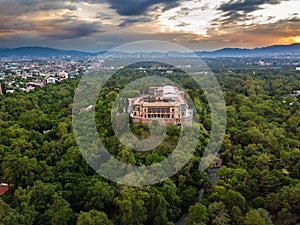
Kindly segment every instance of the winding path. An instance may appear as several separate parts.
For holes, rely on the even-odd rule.
[[[209,170],[210,177],[212,184],[212,185],[216,185],[218,178],[216,174],[216,172],[220,169],[218,168],[213,168]],[[176,225],[186,225],[185,220],[188,216],[188,209],[184,210],[181,217],[178,222],[174,223]],[[198,193],[200,194],[194,199],[193,205],[194,204],[195,204],[201,200],[203,195],[204,190],[205,189],[201,188]]]
[[[200,126],[203,131],[208,135],[208,132],[202,123],[200,123]]]
[[[219,168],[213,168],[209,170],[210,177],[212,184],[212,185],[216,185],[218,178],[216,174]],[[188,209],[187,209],[185,210],[184,210],[180,219],[174,224],[177,225],[186,225],[185,220],[188,216]],[[193,204],[195,204],[201,200],[205,189],[201,188],[198,193],[199,193],[197,197],[194,200]],[[209,134],[208,132],[202,123],[199,123],[201,128],[207,135]]]

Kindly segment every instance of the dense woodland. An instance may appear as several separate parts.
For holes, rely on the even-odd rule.
[[[243,225],[298,224],[300,220],[300,97],[286,96],[296,90],[300,90],[300,73],[289,69],[241,70],[229,71],[217,65],[213,68],[224,93],[227,110],[227,130],[220,153],[223,160],[223,165],[218,172],[219,180],[216,186],[211,185],[208,171],[200,172],[197,168],[209,136],[201,130],[196,152],[187,165],[176,175],[153,186],[131,187],[116,184],[105,179],[96,173],[84,160],[76,144],[72,128],[72,107],[74,92],[80,78],[68,80],[56,85],[49,85],[28,93],[20,92],[0,96],[0,182],[10,184],[10,190],[0,198],[0,224],[44,224],[63,225],[67,224],[102,225],[118,224],[123,225],[170,225],[176,223],[184,210],[188,209],[189,216],[186,220],[187,225],[197,225],[204,224],[221,225],[226,224]],[[96,111],[97,126],[101,140],[116,158],[130,164],[141,165],[148,165],[162,160],[169,155],[178,140],[179,128],[168,125],[167,135],[162,144],[150,153],[137,153],[120,145],[111,128],[110,111],[118,92],[130,82],[143,76],[161,75],[172,80],[185,89],[195,103],[199,118],[207,130],[210,130],[211,120],[210,111],[204,94],[189,77],[180,72],[168,75],[158,71],[151,71],[141,74],[138,70],[124,69],[111,78],[99,96]],[[142,139],[148,136],[149,127],[141,124],[133,124],[130,130]],[[201,188],[205,188],[202,200],[195,204],[194,200]]]

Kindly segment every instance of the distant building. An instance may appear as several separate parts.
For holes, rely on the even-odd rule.
[[[51,83],[56,84],[54,83],[58,82],[58,79],[54,77],[48,77],[46,80],[47,84]]]
[[[129,100],[130,115],[134,123],[139,123],[150,124],[152,120],[157,120],[161,124],[167,124],[180,125],[182,124],[187,125],[191,125],[192,121],[193,111],[189,109],[188,105],[184,97],[184,92],[173,86],[166,86],[162,87],[150,87],[148,95],[132,99]]]
[[[35,83],[31,82],[28,82],[26,85],[26,91],[28,92],[34,90],[35,90]]]
[[[64,72],[60,72],[62,73],[59,73],[59,77],[62,79],[68,79],[69,77],[68,73]]]
[[[8,184],[1,183],[0,186],[0,196],[6,193],[9,189],[9,188]]]
[[[0,86],[0,94],[6,95],[6,87],[4,83],[1,83]]]

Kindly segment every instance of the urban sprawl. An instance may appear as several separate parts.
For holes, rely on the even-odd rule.
[[[104,62],[102,54],[97,56],[81,57],[66,56],[42,58],[44,57],[4,57],[0,58],[0,81],[2,89],[5,87],[6,93],[12,93],[16,90],[19,90],[28,92],[37,88],[38,87],[42,87],[48,84],[54,84],[66,79],[71,79],[97,69],[98,68],[103,68]],[[203,59],[209,64],[222,64],[222,66],[231,65],[227,68],[230,73],[232,69],[240,69],[241,67],[244,69],[256,69],[269,67],[270,68],[277,69],[287,68],[300,71],[300,67],[299,58],[284,57],[282,58],[277,57],[269,58],[228,58],[227,59],[221,58]],[[158,67],[157,69],[165,70],[166,74],[174,72],[168,68],[162,68]],[[134,69],[145,69],[140,67]]]

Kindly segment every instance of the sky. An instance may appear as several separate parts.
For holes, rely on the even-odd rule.
[[[85,1],[79,0],[0,0],[0,48],[10,48],[26,46],[39,46],[80,50],[94,52],[102,50],[108,50],[120,45],[134,41],[149,40],[160,40],[173,42],[193,50],[214,50],[228,47],[251,48],[282,44],[300,43],[300,0],[232,0],[228,1],[220,0],[115,0],[89,0]]]

